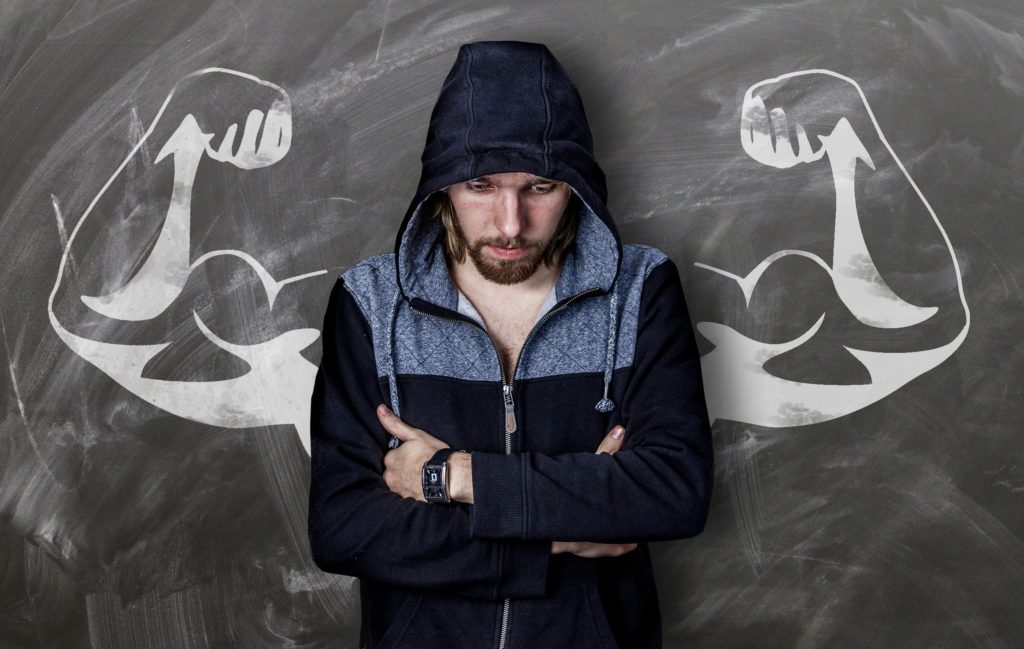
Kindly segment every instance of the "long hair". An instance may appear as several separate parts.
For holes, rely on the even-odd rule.
[[[550,266],[554,259],[571,246],[575,240],[582,205],[582,201],[575,192],[570,189],[570,197],[565,210],[560,219],[558,227],[551,243],[544,252],[541,262]],[[466,255],[466,246],[456,230],[456,212],[447,192],[437,191],[433,198],[433,217],[440,219],[445,231],[444,246],[449,259],[457,263],[464,262]]]

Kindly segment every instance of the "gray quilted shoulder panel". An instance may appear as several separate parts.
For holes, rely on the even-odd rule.
[[[541,327],[535,331],[520,360],[518,372],[520,378],[532,378],[555,375],[590,372],[603,372],[605,368],[610,310],[610,294],[594,298],[588,298],[570,304],[557,313],[551,313]],[[619,275],[613,288],[617,295],[616,316],[618,320],[618,330],[615,342],[615,358],[614,369],[631,366],[634,357],[640,301],[644,282],[651,270],[668,258],[662,252],[650,246],[627,243],[624,247]]]
[[[496,381],[501,379],[501,371],[497,353],[487,333],[475,324],[459,321],[451,321],[414,311],[403,301],[398,305],[392,342],[398,374],[429,374],[469,380]],[[563,374],[604,371],[609,318],[610,294],[578,300],[547,314],[534,330],[519,361],[516,378],[532,378]],[[385,376],[387,365],[387,331],[396,291],[394,253],[389,253],[368,258],[346,270],[341,276],[370,325],[379,375]],[[615,369],[632,365],[636,339],[636,327],[643,284],[651,270],[668,257],[649,245],[625,244],[619,276],[616,282],[618,330],[615,352]]]
[[[400,374],[427,374],[474,380],[491,381],[500,380],[500,367],[496,352],[487,334],[475,324],[458,321],[450,321],[413,311],[405,300],[398,304],[391,344],[395,357],[395,373]],[[386,376],[388,329],[391,313],[397,290],[394,252],[368,258],[349,268],[341,276],[371,326],[378,376]]]

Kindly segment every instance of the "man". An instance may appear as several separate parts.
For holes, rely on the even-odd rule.
[[[661,647],[661,623],[647,543],[696,535],[704,526],[712,480],[712,451],[697,349],[675,264],[654,247],[621,244],[607,207],[604,176],[593,156],[591,136],[578,92],[565,71],[543,44],[478,41],[461,47],[431,116],[419,186],[396,236],[395,253],[371,257],[343,272],[330,296],[323,329],[324,349],[312,399],[312,472],[308,531],[314,560],[322,570],[360,577],[361,647]]]

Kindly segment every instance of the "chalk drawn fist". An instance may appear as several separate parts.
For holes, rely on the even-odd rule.
[[[819,160],[828,153],[839,150],[872,166],[871,159],[857,135],[871,137],[868,109],[856,85],[832,72],[809,70],[768,79],[752,86],[745,93],[742,106],[740,134],[744,151],[753,159],[768,166],[786,168]]]
[[[164,119],[174,124],[179,115],[178,127],[167,140],[157,157],[156,162],[171,154],[179,154],[195,159],[202,153],[217,161],[229,163],[241,169],[253,169],[269,166],[281,160],[289,152],[292,136],[292,118],[290,98],[284,90],[274,84],[243,73],[221,69],[209,69],[195,73],[182,80],[169,99],[168,114]]]
[[[267,166],[281,160],[290,148],[291,132],[291,119],[290,106],[279,99],[275,99],[265,113],[257,109],[252,109],[248,114],[240,137],[237,123],[232,123],[227,129],[217,150],[207,147],[207,153],[211,158],[224,162],[228,162],[240,168],[249,169]]]

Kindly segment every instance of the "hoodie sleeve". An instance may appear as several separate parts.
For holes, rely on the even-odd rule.
[[[698,350],[675,263],[668,258],[649,272],[642,291],[632,377],[625,389],[621,405],[626,435],[622,448],[615,453],[574,452],[554,455],[532,452],[510,454],[472,453],[474,503],[472,513],[472,536],[482,539],[549,539],[569,541],[628,542],[669,540],[699,535],[705,524],[713,478],[712,445]]]
[[[539,597],[545,594],[551,541],[492,540],[471,537],[471,506],[462,503],[430,504],[397,495],[388,488],[382,476],[388,435],[375,416],[375,407],[384,400],[378,380],[370,329],[357,304],[339,277],[330,295],[322,331],[323,351],[311,400],[311,476],[308,518],[308,536],[314,563],[323,570],[406,587],[431,589],[474,598]]]

